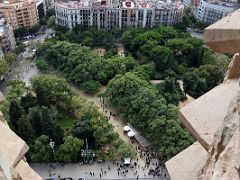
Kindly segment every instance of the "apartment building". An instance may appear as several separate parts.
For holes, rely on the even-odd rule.
[[[36,1],[36,5],[39,19],[44,17],[46,14],[46,1],[44,0],[36,0],[35,3]]]
[[[29,0],[24,1],[18,0],[9,0],[3,1],[4,0],[0,1],[0,17],[2,17],[11,25],[13,29],[16,29],[20,27],[30,27],[34,26],[38,24],[38,13],[36,3],[35,1]]]
[[[2,59],[6,53],[11,51],[15,48],[16,44],[13,31],[10,25],[9,27],[9,24],[2,18],[1,20],[0,18],[0,59]]]
[[[198,7],[197,18],[200,20],[208,23],[211,24],[221,19],[234,11],[236,8],[237,3],[232,1],[224,2],[226,1],[206,0],[200,0],[199,6]]]
[[[145,28],[158,27],[162,25],[173,25],[180,21],[181,19],[184,7],[180,1],[174,2],[153,1],[149,0],[124,0],[120,1],[116,0],[81,0],[77,1],[70,1],[66,2],[60,1],[55,4],[56,18],[56,24],[67,27],[71,29],[78,24],[82,25],[86,27],[94,26],[98,28],[103,28],[110,29],[114,27],[122,28],[131,27],[141,27]]]
[[[182,2],[185,7],[191,7],[198,6],[200,1],[201,0],[183,0]]]

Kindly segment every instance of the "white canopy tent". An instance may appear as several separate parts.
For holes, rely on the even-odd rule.
[[[130,131],[132,129],[128,126],[124,126],[123,130],[126,132]]]
[[[134,131],[129,131],[127,135],[129,136],[127,137],[132,137],[136,134],[135,133]]]

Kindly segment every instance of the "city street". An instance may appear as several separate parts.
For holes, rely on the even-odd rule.
[[[29,60],[26,59],[26,54],[22,56],[25,58],[21,59],[21,61],[17,62],[10,67],[11,71],[8,75],[4,81],[0,86],[0,89],[5,96],[7,87],[7,82],[11,81],[12,80],[21,80],[27,84],[25,85],[29,85],[30,81],[30,79],[38,74],[38,70],[33,61]]]
[[[9,82],[11,80],[21,80],[27,84],[25,85],[29,85],[30,81],[30,79],[38,74],[38,70],[33,61],[29,60],[33,56],[33,52],[28,48],[30,47],[26,47],[26,50],[17,56],[17,61],[16,61],[10,66],[10,70],[11,70],[8,75],[5,79],[4,82],[1,83],[0,88],[0,89],[4,95],[6,94],[7,82]],[[26,40],[24,40],[30,42],[30,44],[35,44],[40,42],[44,42],[44,41],[49,35],[53,33],[52,29],[47,28],[46,30],[45,28],[44,34],[40,34],[40,35],[30,39]]]

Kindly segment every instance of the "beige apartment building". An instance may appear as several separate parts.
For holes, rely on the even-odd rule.
[[[36,2],[31,0],[27,1],[17,0],[0,0],[0,17],[2,17],[11,25],[13,29],[16,29],[20,27],[30,27],[34,26],[38,24],[38,14],[36,4]]]

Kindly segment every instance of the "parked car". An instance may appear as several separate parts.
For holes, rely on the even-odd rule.
[[[65,177],[63,178],[58,179],[60,180],[73,180],[73,178],[69,177]]]
[[[76,180],[87,180],[85,178],[81,177]]]
[[[52,177],[54,178],[48,178],[43,180],[57,180],[59,179]]]

